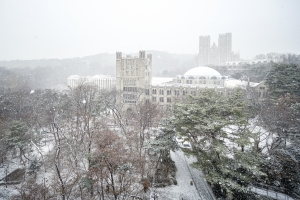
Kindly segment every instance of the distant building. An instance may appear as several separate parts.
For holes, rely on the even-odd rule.
[[[197,96],[202,90],[213,89],[221,95],[230,95],[235,88],[239,87],[247,91],[251,91],[251,98],[257,97],[258,101],[260,101],[266,97],[266,91],[264,83],[252,83],[248,80],[244,81],[233,79],[228,79],[228,77],[223,76],[217,71],[209,67],[203,66],[192,68],[182,75],[179,75],[173,78],[161,78],[162,81],[158,81],[156,77],[152,83],[152,54],[145,55],[145,51],[139,51],[139,57],[132,57],[129,55],[123,58],[121,52],[116,52],[116,68],[117,74],[116,79],[117,105],[124,111],[133,110],[139,102],[151,102],[157,104],[164,110],[172,107],[173,103],[177,101],[181,101],[188,95]]]
[[[230,33],[227,33],[223,34],[219,34],[218,44],[219,52],[219,65],[225,65],[227,61],[232,61],[232,34]]]
[[[262,63],[269,63],[273,60],[269,59],[257,59],[255,60],[247,60],[239,61],[241,60],[236,61],[226,62],[227,69],[230,70],[242,70],[246,69],[243,67],[246,65],[252,65]]]
[[[67,78],[67,83],[68,87],[73,88],[74,88],[83,83],[92,85],[96,86],[99,90],[108,90],[115,89],[115,84],[116,80],[115,77],[113,77],[106,75],[99,75],[82,77],[77,75],[72,75]]]
[[[138,100],[142,100],[145,99],[145,95],[149,95],[149,91],[150,85],[152,81],[152,55],[148,54],[146,57],[145,51],[139,51],[139,57],[133,57],[130,55],[125,56],[127,57],[122,57],[122,52],[116,52],[116,89],[117,93],[116,100],[117,104],[122,106],[122,110],[132,109]]]
[[[199,45],[198,64],[200,66],[215,66],[226,65],[226,63],[232,61],[236,60],[240,60],[239,55],[239,53],[236,53],[232,52],[232,34],[230,33],[227,33],[223,34],[219,34],[218,43],[218,47],[214,42],[212,46],[210,44],[210,36],[200,36],[199,39]]]
[[[200,36],[199,39],[199,65],[204,66],[205,64],[205,66],[209,64],[210,58],[209,60],[210,56],[210,36]]]
[[[151,102],[158,105],[162,110],[166,110],[172,107],[174,102],[182,101],[189,95],[196,96],[202,91],[208,89],[212,89],[221,95],[229,96],[234,89],[238,87],[247,91],[247,99],[253,99],[252,102],[261,102],[267,95],[267,89],[263,82],[259,83],[253,83],[245,78],[242,80],[230,79],[226,76],[222,76],[218,71],[209,67],[201,66],[192,68],[182,75],[178,75],[173,78],[152,78],[152,55],[150,54],[146,55],[145,51],[139,51],[139,56],[132,57],[131,55],[126,55],[126,57],[122,57],[122,52],[116,52],[116,77],[113,77],[101,75],[82,77],[75,75],[68,77],[68,86],[74,88],[83,83],[87,83],[95,86],[99,89],[104,89],[109,90],[116,89],[116,103],[120,110],[125,111],[129,111],[135,109],[137,104]]]
[[[219,64],[219,50],[216,44],[214,42],[212,46],[210,49],[210,59],[208,64],[206,65],[218,66]]]

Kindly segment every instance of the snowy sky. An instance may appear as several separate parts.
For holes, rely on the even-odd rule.
[[[129,53],[135,53],[141,50],[157,50],[175,53],[198,53],[198,41],[200,35],[211,35],[212,42],[217,42],[218,34],[222,33],[231,32],[233,37],[233,51],[239,51],[242,58],[249,59],[258,54],[271,52],[286,53],[284,52],[300,53],[300,0],[187,0],[99,0],[95,1],[87,0],[78,1],[74,0],[67,1],[63,0],[0,0],[0,60],[55,58],[64,58],[79,57],[101,53],[114,53],[118,51]]]

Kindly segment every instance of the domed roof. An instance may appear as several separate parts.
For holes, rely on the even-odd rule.
[[[183,75],[186,76],[195,76],[199,77],[197,76],[211,77],[215,76],[218,77],[222,76],[219,72],[214,69],[210,68],[211,67],[199,66],[201,67],[196,67],[189,70]]]

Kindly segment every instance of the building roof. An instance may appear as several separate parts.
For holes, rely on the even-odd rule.
[[[216,70],[209,67],[201,66],[197,67],[196,67],[189,70],[183,75],[186,76],[195,76],[199,77],[197,76],[211,77],[215,76],[217,77],[221,77],[222,75],[217,71]]]

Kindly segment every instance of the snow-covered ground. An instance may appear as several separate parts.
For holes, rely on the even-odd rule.
[[[189,163],[195,162],[192,157],[186,157],[182,151],[179,150],[175,152],[171,152],[171,157],[174,162],[177,168],[176,177],[177,185],[168,186],[164,188],[160,188],[154,189],[158,196],[158,200],[176,200],[180,199],[189,200],[198,200],[215,199],[211,195],[207,188],[205,180],[203,179],[200,171],[189,167]],[[191,180],[194,183],[191,186]]]

